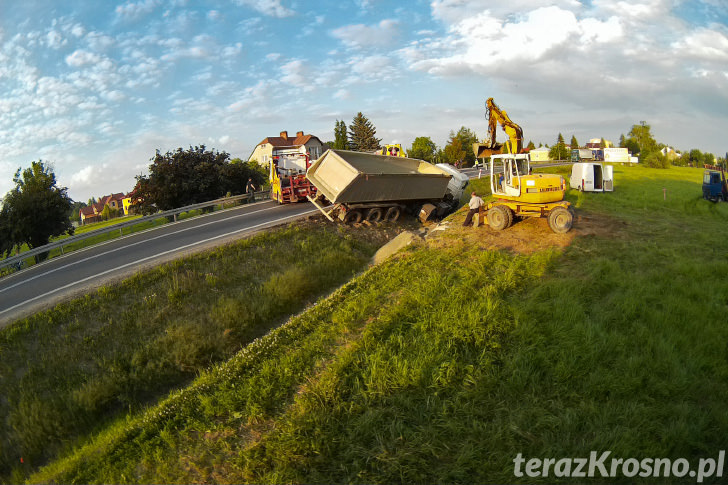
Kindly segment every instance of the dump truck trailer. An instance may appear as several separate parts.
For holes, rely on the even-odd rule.
[[[331,222],[336,218],[346,223],[354,223],[362,221],[377,222],[381,220],[396,221],[403,212],[416,213],[423,222],[428,219],[444,217],[458,208],[460,199],[470,179],[451,166],[444,164],[434,165],[421,160],[403,157],[385,156],[359,152],[330,149],[312,164],[307,173],[307,177],[317,189],[317,195],[307,197]],[[324,207],[325,200],[330,203],[330,207]]]

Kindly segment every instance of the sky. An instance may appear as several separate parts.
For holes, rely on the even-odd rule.
[[[246,160],[264,137],[300,131],[331,141],[336,120],[350,122],[359,111],[370,119],[383,143],[401,143],[409,149],[416,136],[428,136],[442,148],[451,132],[465,126],[482,138],[486,137],[485,100],[490,97],[523,128],[525,141],[553,145],[561,132],[568,143],[573,134],[581,144],[595,137],[616,141],[636,123],[648,122],[657,141],[684,151],[695,148],[722,156],[728,151],[728,0],[510,0],[506,1],[452,0],[417,1],[357,0],[234,0],[226,1],[158,0],[112,1],[0,0],[0,196],[12,189],[14,172],[39,159],[51,164],[59,183],[77,201],[133,189],[136,175],[145,174],[154,153],[202,145]]]

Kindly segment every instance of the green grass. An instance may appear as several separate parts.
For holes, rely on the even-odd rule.
[[[0,423],[0,471],[13,482],[76,443],[80,443],[91,432],[121,416],[137,412],[179,386],[183,386],[209,365],[229,359],[241,348],[323,293],[343,282],[366,264],[385,236],[376,230],[366,237],[341,234],[333,226],[321,227],[315,224],[298,224],[163,266],[16,323],[0,331],[0,415],[5,417]]]
[[[131,412],[95,433],[93,438],[30,478],[30,482],[114,482],[324,483],[461,482],[467,483],[554,482],[557,478],[514,477],[513,460],[519,452],[526,458],[587,457],[591,451],[610,451],[618,458],[710,458],[728,446],[728,324],[728,259],[728,204],[714,204],[701,200],[699,169],[652,170],[640,167],[616,167],[614,193],[567,193],[579,216],[592,225],[563,252],[549,250],[529,255],[477,249],[454,237],[449,248],[410,247],[402,256],[372,269],[224,362],[201,374],[193,383],[149,409]],[[685,482],[674,478],[648,479],[648,483]],[[618,477],[615,481],[631,483],[636,480]]]

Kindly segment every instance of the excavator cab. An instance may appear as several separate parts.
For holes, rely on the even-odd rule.
[[[494,195],[508,198],[521,197],[522,177],[529,175],[530,171],[530,161],[527,154],[512,155],[508,154],[506,155],[495,155],[491,157],[491,165],[490,169],[491,177],[491,190]]]

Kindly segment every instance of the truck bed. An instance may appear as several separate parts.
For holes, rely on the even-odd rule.
[[[308,169],[307,177],[330,202],[347,204],[389,201],[405,201],[439,199],[444,197],[451,176],[432,164],[416,159],[378,155],[366,153],[341,150],[329,150]]]

